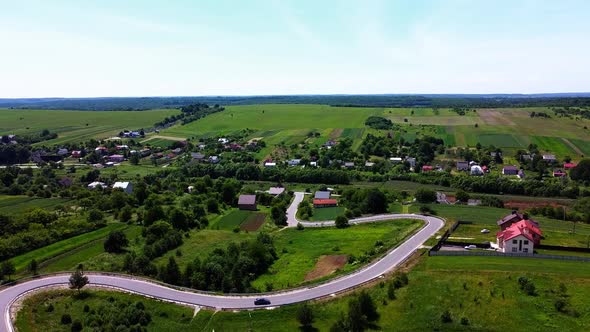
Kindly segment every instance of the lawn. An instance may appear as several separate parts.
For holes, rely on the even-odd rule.
[[[58,144],[78,142],[94,138],[104,138],[118,134],[121,130],[130,129],[149,128],[166,117],[177,114],[178,110],[121,111],[77,111],[55,110],[16,110],[0,109],[0,135],[5,134],[37,134],[46,129],[59,135],[56,139],[39,143],[44,145],[51,144]]]
[[[0,195],[0,214],[21,214],[29,210],[34,208],[51,209],[58,205],[65,205],[72,200],[61,198],[39,198],[24,196],[18,196]]]
[[[26,268],[32,259],[34,259],[41,263],[46,260],[76,249],[77,248],[93,241],[104,239],[111,231],[124,229],[127,225],[119,223],[113,223],[97,230],[66,239],[38,249],[29,252],[15,257],[11,261],[13,262],[18,273],[22,273]]]
[[[376,223],[356,225],[345,229],[327,228],[307,228],[302,231],[294,229],[287,229],[274,233],[274,240],[279,258],[271,267],[269,272],[259,277],[253,284],[256,289],[265,290],[270,284],[273,289],[290,288],[304,283],[307,273],[313,270],[321,255],[342,255],[360,257],[374,250],[373,256],[395,246],[421,226],[422,222],[415,220],[396,220]],[[359,268],[362,264],[346,264],[340,269],[343,273]],[[383,245],[375,246],[379,240]]]
[[[91,330],[86,318],[91,316],[94,311],[101,312],[105,310],[115,312],[121,308],[137,302],[143,303],[145,310],[151,317],[151,321],[147,326],[147,330],[152,331],[166,332],[193,331],[208,321],[209,313],[200,314],[198,318],[193,318],[193,307],[181,306],[139,296],[119,292],[100,290],[88,290],[84,292],[86,297],[76,297],[74,291],[66,290],[54,290],[36,294],[26,299],[22,308],[18,313],[16,321],[16,327],[21,332],[48,331],[71,331],[71,324],[61,324],[61,316],[68,313],[73,321],[78,320],[82,322],[87,330]],[[84,312],[84,306],[89,306],[89,312]],[[54,310],[46,310],[51,305]]]
[[[468,221],[473,223],[469,225],[461,225],[451,236],[458,237],[473,238],[473,242],[492,241],[496,241],[495,232],[500,229],[495,222],[505,215],[512,213],[510,209],[504,209],[488,207],[475,207],[463,205],[441,205],[435,204],[429,206],[436,211],[438,215],[454,220]],[[572,235],[573,226],[573,222],[552,219],[540,216],[531,216],[531,218],[539,222],[545,238],[540,243],[550,245],[580,247],[587,247],[588,241],[590,234],[590,225],[582,223],[576,223],[576,233]],[[488,228],[491,232],[487,234],[480,234],[483,228]],[[411,212],[417,212],[419,207],[415,205],[411,207]]]
[[[318,221],[335,220],[337,216],[342,215],[343,215],[345,211],[345,207],[339,206],[337,207],[315,208],[313,210],[313,214],[311,218],[309,218],[313,221]]]

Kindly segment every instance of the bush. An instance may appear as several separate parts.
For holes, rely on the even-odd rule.
[[[453,321],[452,318],[451,313],[447,310],[441,314],[441,322],[444,323],[451,323]]]
[[[299,230],[304,230],[304,226],[300,223],[297,223],[296,229]]]
[[[436,201],[437,200],[437,196],[435,191],[429,189],[423,188],[419,188],[415,193],[415,197],[417,202],[422,203],[431,203]]]
[[[469,320],[467,319],[469,318],[463,317],[462,317],[460,322],[462,326],[463,325],[465,325],[466,326],[470,324]]]
[[[53,304],[48,304],[50,305],[46,308],[46,312],[53,312],[55,308],[54,308]]]
[[[72,321],[72,319],[70,315],[68,314],[63,314],[61,318],[61,323],[65,325],[70,324]]]
[[[346,216],[342,215],[341,215],[337,217],[336,216],[335,225],[338,228],[345,228],[349,226],[348,219]]]
[[[85,304],[87,305],[84,305],[83,311],[86,313],[87,313],[91,310],[90,309],[89,305]]]
[[[77,320],[72,323],[71,330],[73,332],[78,332],[82,331],[83,327],[82,323],[78,320]]]

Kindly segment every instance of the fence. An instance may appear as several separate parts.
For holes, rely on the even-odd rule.
[[[429,251],[429,256],[486,256],[509,257],[536,258],[545,259],[551,259],[568,260],[577,261],[590,262],[590,257],[569,256],[559,255],[532,254],[508,253],[504,253],[489,251],[491,252],[463,251],[433,251]]]

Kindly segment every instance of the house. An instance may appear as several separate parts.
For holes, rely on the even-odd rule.
[[[555,155],[548,154],[544,154],[543,156],[542,154],[542,160],[552,163],[557,161]]]
[[[208,159],[210,164],[216,164],[220,162],[220,158],[217,156],[210,156]]]
[[[141,157],[145,157],[150,155],[151,153],[151,149],[147,148],[145,148],[141,150],[140,149],[139,153]]]
[[[301,159],[292,159],[288,161],[287,160],[287,164],[290,166],[296,166],[300,165],[301,161]]]
[[[313,202],[314,208],[334,207],[337,207],[337,200],[335,199],[314,199]]]
[[[406,157],[405,162],[407,162],[412,169],[415,168],[416,164],[416,158],[412,157]]]
[[[82,151],[78,150],[74,150],[73,152],[72,150],[71,157],[74,158],[80,158],[82,155]]]
[[[196,153],[192,152],[191,155],[191,157],[193,161],[197,161],[199,162],[204,160],[205,156],[205,155],[200,153]]]
[[[106,167],[113,167],[115,166],[115,162],[107,162],[103,165]]]
[[[502,173],[504,175],[518,175],[519,171],[519,167],[513,165],[503,166]]]
[[[535,245],[539,245],[542,235],[541,230],[531,222],[528,220],[522,220],[513,224],[509,227],[497,233],[497,242],[499,251],[506,253],[528,253],[532,254]]]
[[[131,182],[115,182],[112,188],[115,189],[122,189],[125,193],[130,194],[133,192],[133,187]]]
[[[389,158],[390,162],[395,163],[400,163],[402,162],[402,158],[400,157],[391,157]]]
[[[578,165],[574,163],[565,163],[564,165],[564,169],[567,170],[574,168]]]
[[[100,147],[96,147],[95,150],[96,153],[103,154],[107,152],[108,150],[107,148],[103,146],[98,146]]]
[[[270,189],[268,191],[269,194],[272,195],[277,196],[283,193],[284,193],[285,189],[284,187],[270,187]]]
[[[479,199],[468,199],[467,205],[470,206],[477,206],[481,205],[481,200]]]
[[[333,140],[328,140],[324,145],[323,143],[323,147],[327,148],[328,149],[329,149],[334,146],[337,145],[337,142]]]
[[[502,157],[502,152],[500,152],[492,151],[491,153],[490,151],[490,155],[492,158],[501,157]]]
[[[314,199],[330,199],[331,197],[331,192],[329,191],[316,191],[314,197]]]
[[[227,138],[220,138],[219,137],[218,142],[222,144],[226,144],[230,142],[229,141]]]
[[[238,201],[238,208],[241,210],[255,210],[257,209],[256,200],[256,195],[240,195]]]
[[[469,171],[469,163],[466,161],[458,161],[456,165],[457,169],[457,171]]]
[[[374,162],[366,161],[365,166],[365,167],[370,168],[374,166],[375,164]]]
[[[127,150],[129,149],[128,145],[116,145],[116,150]]]
[[[90,189],[96,189],[98,187],[104,188],[105,187],[105,183],[96,181],[91,183],[86,186]]]
[[[59,148],[57,152],[57,155],[62,156],[63,156],[67,155],[69,151],[67,150],[69,149],[63,148]]]
[[[182,149],[180,148],[176,148],[171,151],[171,152],[177,155],[181,153],[182,151]]]
[[[129,136],[135,138],[142,136],[141,135],[141,133],[136,131],[132,131]]]
[[[553,173],[553,177],[565,177],[567,175],[566,172],[560,169],[556,170],[554,170]]]
[[[475,176],[483,176],[484,174],[484,170],[481,166],[477,165],[472,165],[470,169],[470,175]]]
[[[276,167],[277,163],[276,165],[276,162],[272,162],[268,161],[264,163],[264,167]]]
[[[497,221],[497,225],[502,229],[500,230],[504,230],[512,225],[512,224],[517,222],[521,220],[527,220],[534,224],[537,228],[540,225],[535,220],[531,219],[530,220],[526,214],[522,214],[516,211],[512,211],[512,213],[508,215]]]
[[[521,161],[529,161],[533,160],[534,155],[530,154],[524,154],[520,156]]]
[[[108,157],[109,161],[114,162],[121,162],[125,159],[123,155],[116,154]]]
[[[426,172],[431,171],[433,170],[433,166],[428,165],[424,165],[423,167],[422,165],[422,172]]]
[[[517,175],[519,177],[517,178],[524,179],[526,175],[525,176],[524,170],[520,169]]]
[[[355,165],[354,162],[345,162],[344,165],[345,168],[354,168]]]
[[[309,163],[309,166],[316,167],[317,167],[317,162],[315,161],[313,161]]]

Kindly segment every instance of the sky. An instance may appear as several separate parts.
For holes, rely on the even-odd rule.
[[[285,0],[74,0],[0,0],[0,98],[47,97],[252,95],[307,94],[532,93],[570,92],[590,92],[590,1],[582,0],[388,0],[379,1]]]

